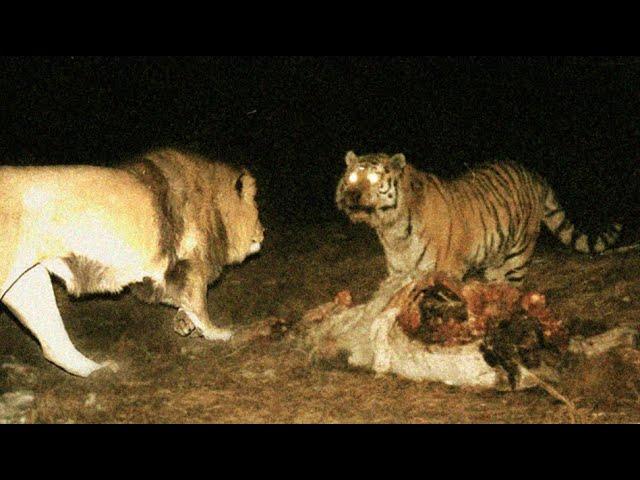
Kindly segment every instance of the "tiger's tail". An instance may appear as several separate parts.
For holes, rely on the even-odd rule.
[[[551,188],[548,188],[544,204],[544,214],[543,221],[552,233],[565,245],[579,252],[589,254],[596,253],[598,254],[610,249],[616,244],[620,236],[622,229],[622,225],[618,223],[614,223],[602,232],[594,235],[589,235],[577,229],[575,225],[568,218],[564,209],[557,200],[555,194]]]

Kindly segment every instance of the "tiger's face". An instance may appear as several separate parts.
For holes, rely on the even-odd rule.
[[[345,212],[353,222],[365,222],[373,226],[383,223],[390,218],[394,218],[400,202],[399,193],[399,180],[403,172],[406,162],[404,155],[400,153],[390,157],[385,154],[369,154],[358,157],[352,150],[346,154],[345,160],[347,167],[344,174],[339,183],[336,194],[336,202],[339,209]]]

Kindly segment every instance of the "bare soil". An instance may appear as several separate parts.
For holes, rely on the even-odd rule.
[[[117,374],[102,370],[87,380],[70,376],[45,360],[36,341],[4,310],[0,319],[0,391],[29,390],[36,397],[26,415],[27,422],[66,423],[440,423],[556,423],[569,421],[565,406],[540,390],[517,392],[474,391],[437,384],[415,383],[391,376],[378,377],[368,372],[311,365],[304,351],[296,350],[290,342],[265,339],[239,347],[192,337],[183,338],[172,332],[172,308],[141,304],[128,292],[115,296],[99,296],[74,300],[56,283],[55,290],[62,316],[76,346],[94,360],[114,359],[122,368]],[[262,254],[240,266],[229,268],[209,292],[209,311],[219,324],[241,327],[270,316],[296,320],[307,310],[332,299],[337,291],[349,288],[356,303],[366,300],[384,277],[384,257],[373,232],[363,227],[334,222],[319,225],[282,227],[277,234],[268,231]],[[543,241],[538,247],[526,286],[546,293],[548,305],[563,319],[590,320],[605,327],[640,324],[640,256],[637,251],[594,258],[565,251],[559,244]],[[640,422],[640,398],[636,375],[613,360],[578,373],[564,388],[578,408],[578,421],[586,423]]]

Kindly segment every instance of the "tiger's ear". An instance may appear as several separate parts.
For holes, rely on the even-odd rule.
[[[346,165],[350,167],[354,165],[357,162],[358,158],[356,154],[352,151],[348,151],[346,154],[345,159]]]
[[[397,153],[390,158],[389,163],[392,169],[399,170],[403,170],[406,164],[406,159],[403,153]]]

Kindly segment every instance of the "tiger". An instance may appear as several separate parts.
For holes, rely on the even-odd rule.
[[[177,149],[164,148],[152,151],[113,167],[102,167],[85,165],[0,167],[0,218],[3,227],[0,233],[0,300],[38,340],[46,359],[71,374],[84,377],[106,367],[117,371],[114,361],[94,362],[76,349],[68,335],[57,307],[50,276],[59,277],[70,294],[118,293],[128,286],[136,297],[151,303],[162,303],[175,307],[174,330],[185,337],[196,330],[208,340],[227,341],[234,332],[211,323],[207,306],[207,286],[217,279],[226,265],[238,263],[261,250],[264,234],[255,198],[257,190],[255,180],[248,171]]]
[[[387,272],[390,277],[416,272],[440,271],[461,280],[471,273],[478,273],[490,282],[504,282],[521,286],[527,272],[542,223],[564,244],[582,253],[601,253],[615,245],[620,236],[622,225],[614,222],[600,234],[590,236],[576,228],[560,205],[552,188],[541,176],[512,161],[483,164],[450,181],[419,170],[407,162],[404,154],[373,153],[359,156],[350,150],[345,157],[346,169],[338,183],[335,197],[337,206],[353,223],[364,222],[375,230],[384,250]]]

